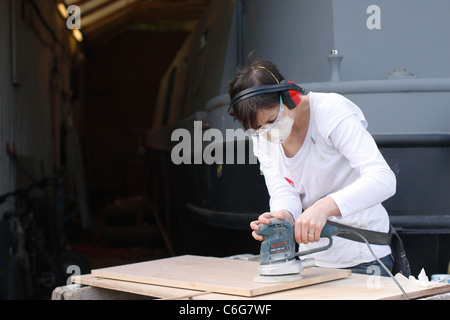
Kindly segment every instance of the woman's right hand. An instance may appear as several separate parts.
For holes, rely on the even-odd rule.
[[[258,217],[258,220],[252,221],[250,224],[251,229],[253,230],[252,235],[255,239],[259,241],[263,241],[264,237],[255,233],[255,231],[259,230],[259,224],[261,223],[265,224],[269,224],[271,218],[276,218],[281,220],[286,219],[292,223],[294,222],[293,216],[292,215],[289,211],[285,210],[279,210],[281,211],[270,212],[266,212],[262,214]]]

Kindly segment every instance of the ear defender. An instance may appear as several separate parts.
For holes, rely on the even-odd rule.
[[[282,91],[281,93],[283,101],[288,108],[289,109],[293,109],[300,103],[302,99],[302,95],[304,92],[304,90],[296,85],[296,84],[290,81],[283,80],[281,83],[288,83],[293,85],[294,87],[293,89],[289,89],[286,91]]]
[[[290,109],[293,109],[300,103],[304,90],[293,82],[284,80],[280,82],[279,81],[272,72],[263,66],[255,66],[255,68],[263,69],[269,73],[273,77],[277,84],[271,85],[264,85],[246,89],[240,92],[233,97],[232,97],[228,111],[229,114],[231,115],[233,111],[233,106],[242,101],[251,97],[262,94],[266,93],[279,92],[285,105]]]
[[[252,97],[258,95],[267,93],[280,92],[283,101],[289,109],[294,109],[301,101],[304,90],[293,82],[283,80],[279,84],[267,85],[259,86],[246,89],[240,92],[234,96],[231,100],[228,112],[232,115],[232,108],[238,103],[244,100]]]

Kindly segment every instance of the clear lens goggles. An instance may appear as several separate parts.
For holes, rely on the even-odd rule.
[[[282,98],[280,94],[280,107],[279,112],[275,121],[271,123],[267,123],[263,125],[258,129],[248,129],[247,133],[253,136],[259,136],[264,134],[268,132],[278,125],[282,120],[284,115],[284,110],[282,102]]]

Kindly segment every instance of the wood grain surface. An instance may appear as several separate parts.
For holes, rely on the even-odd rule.
[[[204,291],[250,297],[291,289],[348,277],[351,275],[351,271],[347,270],[320,268],[313,268],[305,269],[302,273],[303,279],[291,282],[270,284],[253,282],[253,280],[258,273],[258,262],[219,258],[188,255],[138,263],[92,270],[92,276],[102,278],[170,287]]]

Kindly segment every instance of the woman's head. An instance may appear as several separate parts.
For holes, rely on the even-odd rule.
[[[265,60],[258,60],[260,61],[255,61],[243,68],[238,70],[236,77],[229,83],[229,94],[231,98],[242,91],[249,88],[265,85],[277,84],[281,82],[284,78],[273,63]],[[264,111],[276,108],[278,109],[280,105],[280,92],[275,92],[273,93],[266,93],[254,96],[239,102],[232,107],[232,116],[241,123],[245,130],[258,128],[258,110]]]

